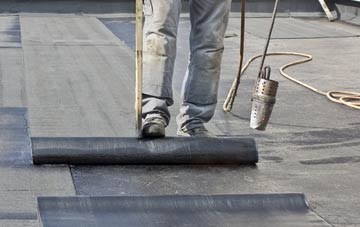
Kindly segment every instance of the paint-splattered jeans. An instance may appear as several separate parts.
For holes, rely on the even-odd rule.
[[[222,55],[224,47],[223,43],[226,29],[228,22],[231,0],[190,0],[190,18],[191,22],[190,43],[190,57],[187,70],[182,87],[180,112],[177,118],[178,127],[191,129],[209,121],[214,114],[216,106],[221,63]],[[167,123],[170,121],[170,114],[167,107],[173,104],[172,83],[173,70],[176,54],[176,43],[178,26],[182,3],[182,0],[145,0],[144,11],[145,17],[144,32],[145,36],[144,43],[144,74],[143,97],[143,117],[162,117],[166,119]]]

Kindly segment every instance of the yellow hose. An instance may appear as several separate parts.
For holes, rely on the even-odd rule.
[[[282,66],[280,70],[281,75],[290,80],[296,83],[309,89],[318,94],[325,96],[330,100],[337,103],[343,104],[352,108],[356,109],[360,109],[360,93],[348,91],[331,91],[325,92],[318,89],[296,79],[285,73],[285,69],[295,65],[302,64],[310,61],[313,59],[312,56],[307,54],[294,52],[272,52],[265,55],[268,56],[299,56],[305,58],[298,60],[294,61]],[[232,107],[233,100],[235,99],[236,90],[235,89],[235,80],[225,101],[223,108],[224,111],[229,112],[231,111]],[[262,54],[253,57],[248,60],[244,66],[241,71],[242,76],[251,63],[258,58],[262,57]]]

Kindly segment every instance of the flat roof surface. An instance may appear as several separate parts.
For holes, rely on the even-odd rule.
[[[183,166],[107,166],[100,167],[48,166],[16,165],[0,162],[0,226],[37,226],[36,211],[36,196],[87,195],[153,195],[188,194],[290,193],[302,192],[307,195],[312,209],[334,226],[341,227],[360,226],[360,130],[359,111],[332,102],[280,76],[277,68],[297,58],[293,57],[269,57],[265,63],[273,67],[272,78],[280,81],[278,98],[267,132],[257,132],[249,129],[250,100],[259,62],[254,63],[243,77],[232,113],[224,113],[221,108],[237,71],[239,55],[239,18],[231,17],[227,33],[219,94],[219,104],[213,120],[207,126],[215,135],[230,135],[244,137],[255,137],[260,150],[260,161],[257,166],[237,167]],[[134,23],[132,18],[107,18],[107,15],[22,14],[18,15],[0,15],[0,107],[28,107],[31,136],[134,136],[134,64],[133,37]],[[324,91],[333,90],[345,90],[359,92],[360,82],[360,27],[338,22],[330,23],[325,19],[280,18],[276,24],[270,51],[292,51],[312,54],[314,61],[286,70],[289,74]],[[175,103],[171,110],[173,118],[166,134],[174,136],[176,132],[175,117],[178,113],[180,88],[188,60],[188,47],[189,20],[185,17],[179,22],[178,51],[175,69],[174,82]],[[263,51],[269,18],[249,18],[247,22],[246,45],[246,59]]]

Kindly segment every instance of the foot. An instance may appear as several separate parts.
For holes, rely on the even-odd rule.
[[[178,130],[177,134],[178,136],[187,137],[211,137],[213,136],[203,125],[190,129],[182,128]]]
[[[144,138],[160,138],[165,136],[165,131],[166,123],[164,119],[160,118],[147,118],[149,119],[145,119],[144,126],[143,124],[142,134]]]

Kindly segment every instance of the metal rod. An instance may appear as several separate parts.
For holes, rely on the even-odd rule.
[[[246,0],[242,0],[242,5],[241,22],[241,31],[240,40],[241,38],[240,45],[240,60],[238,72],[237,79],[238,79],[237,84],[237,86],[235,90],[235,96],[236,96],[239,84],[240,84],[240,80],[242,73],[242,67],[244,59],[244,53],[245,35],[245,23],[246,5]]]
[[[262,71],[264,64],[265,60],[269,45],[272,34],[273,29],[276,17],[278,6],[279,0],[276,0],[272,16],[272,20],[270,28],[268,35],[267,40],[264,51],[262,57],[261,63],[258,75],[258,77],[261,77]]]

